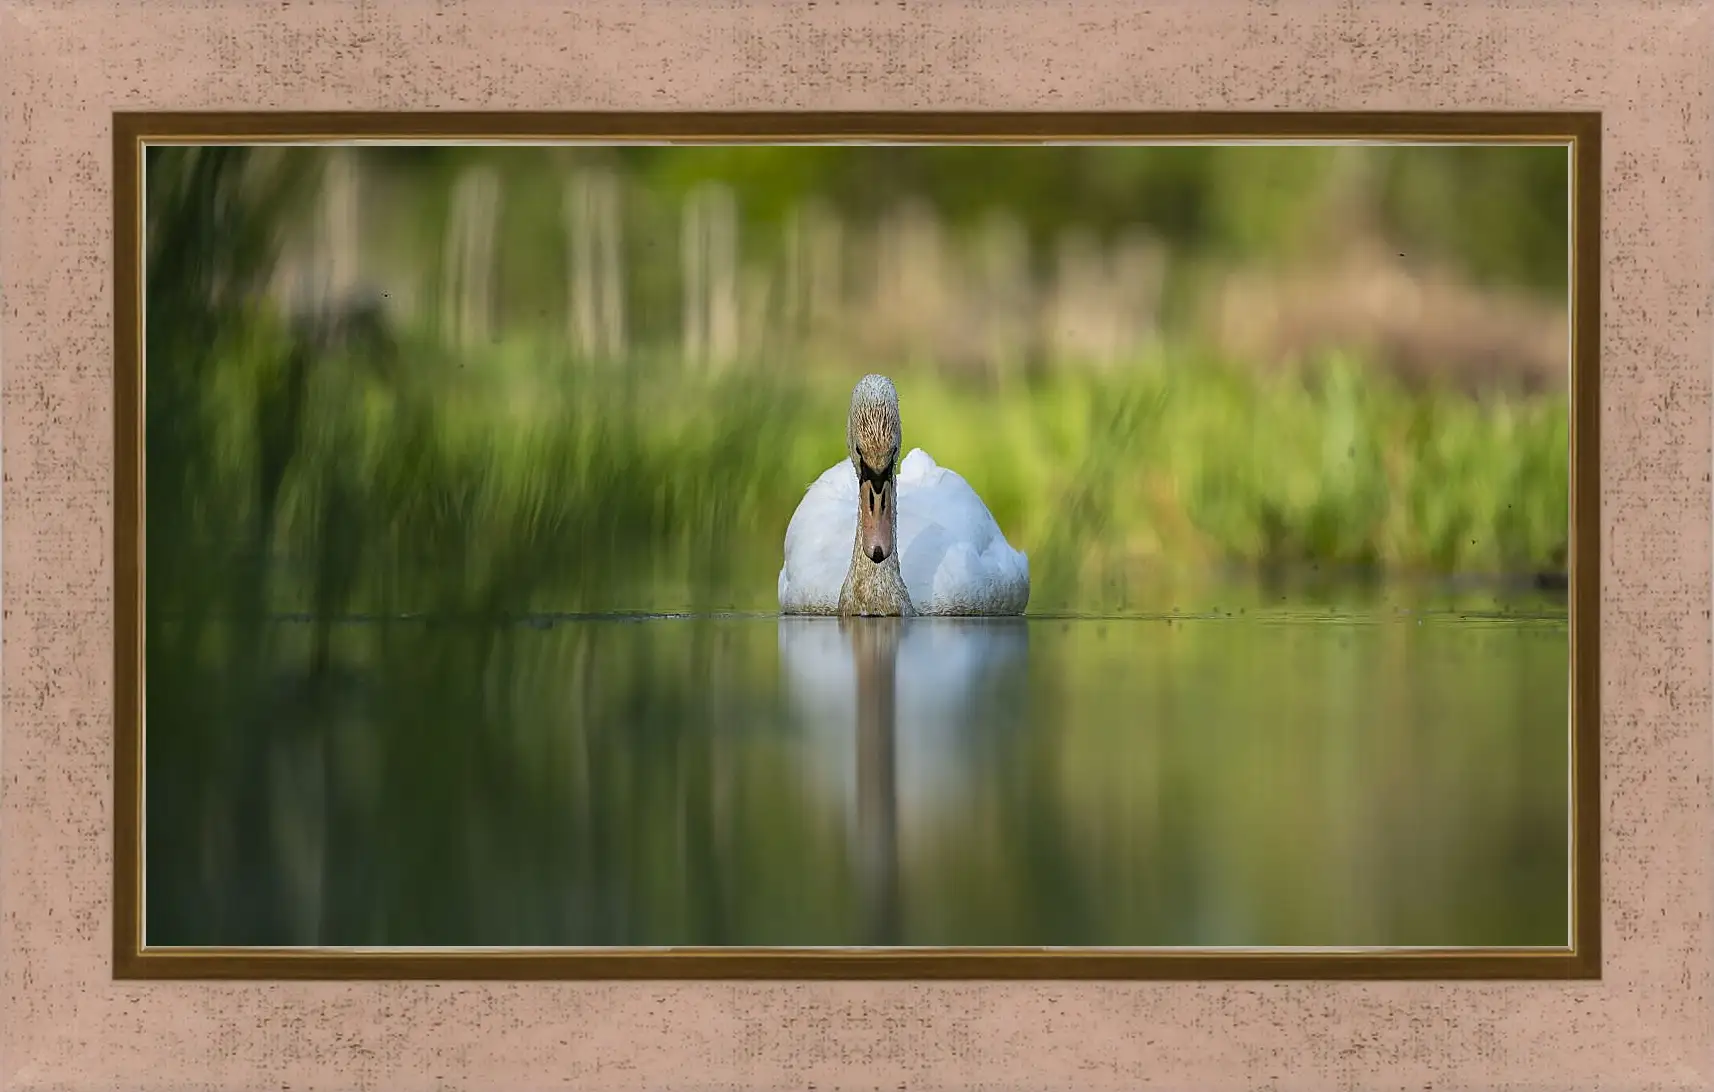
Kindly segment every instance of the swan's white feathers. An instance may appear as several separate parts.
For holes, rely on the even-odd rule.
[[[849,567],[857,520],[857,481],[849,462],[841,462],[822,474],[808,489],[788,525],[784,546],[785,561],[779,577],[778,590],[781,612],[799,614],[837,614],[839,595]]]
[[[903,579],[918,612],[925,615],[1016,615],[1024,612],[1029,596],[1028,557],[1010,546],[985,504],[962,476],[940,465],[920,449],[912,449],[901,464],[897,480],[898,510],[897,546]],[[849,566],[856,528],[857,480],[849,461],[843,461],[829,468],[810,486],[787,527],[778,591],[783,613],[836,614],[840,591]]]

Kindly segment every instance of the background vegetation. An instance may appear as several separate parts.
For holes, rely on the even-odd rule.
[[[602,150],[378,150],[338,160],[307,150],[154,149],[149,166],[150,506],[157,533],[197,536],[150,554],[210,551],[192,571],[278,559],[269,600],[278,608],[337,598],[344,609],[427,609],[443,591],[468,608],[673,609],[693,604],[769,608],[783,527],[803,486],[841,455],[843,407],[855,374],[884,369],[902,386],[908,440],[970,477],[1014,542],[1039,559],[1039,608],[1088,607],[1117,576],[1222,563],[1525,573],[1562,569],[1567,535],[1566,158],[1561,150],[1450,148],[893,149],[755,148]],[[430,590],[453,567],[458,588]],[[1392,283],[1397,299],[1364,300]]]

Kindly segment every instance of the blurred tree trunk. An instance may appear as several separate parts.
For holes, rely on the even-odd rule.
[[[716,370],[729,364],[738,356],[740,324],[739,291],[740,285],[736,206],[732,193],[723,186],[705,186],[694,191],[685,198],[682,215],[681,256],[684,289],[683,356],[688,364]]]
[[[475,167],[461,174],[454,186],[444,270],[442,314],[450,320],[449,340],[465,349],[491,336],[494,310],[493,285],[501,194],[498,176],[489,168]]]
[[[627,352],[623,250],[623,209],[620,179],[610,171],[592,170],[575,173],[565,189],[563,209],[568,258],[567,339],[585,359],[622,360]]]
[[[333,298],[344,298],[355,290],[363,273],[361,265],[362,246],[360,216],[361,198],[361,176],[355,153],[347,148],[332,154],[327,164],[323,188],[321,236],[325,274],[324,289]]]

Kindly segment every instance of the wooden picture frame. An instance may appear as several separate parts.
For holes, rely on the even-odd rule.
[[[600,0],[556,10],[536,4],[168,5],[95,0],[0,9],[0,371],[4,387],[4,719],[0,726],[0,1085],[22,1088],[213,1087],[534,1087],[565,1079],[607,1088],[1079,1087],[1714,1087],[1713,795],[1710,482],[1714,155],[1710,13],[1700,4],[1463,5],[1210,2],[1148,9],[1110,0],[1057,8],[1026,4],[783,5],[748,1],[699,11],[660,0]],[[134,753],[123,749],[124,593],[138,578],[121,563],[126,377],[114,373],[125,323],[115,226],[117,116],[349,118],[353,112],[429,114],[440,133],[482,114],[660,117],[665,127],[708,116],[1003,117],[1016,129],[1049,112],[1106,124],[1114,117],[1234,113],[1371,119],[1378,114],[1599,119],[1598,192],[1579,192],[1599,213],[1598,320],[1577,312],[1599,347],[1599,398],[1580,405],[1600,459],[1591,487],[1599,588],[1579,614],[1599,632],[1599,723],[1579,771],[1599,803],[1578,813],[1580,924],[1575,950],[1510,971],[1439,957],[1367,977],[1295,954],[1192,974],[1156,961],[1152,980],[1089,963],[1080,982],[1068,963],[992,978],[827,963],[824,977],[733,979],[728,968],[667,963],[572,982],[566,969],[488,954],[484,976],[423,963],[412,981],[393,963],[327,967],[217,952],[212,970],[152,963],[127,945],[124,852],[116,852]]]
[[[910,978],[914,979],[1573,978],[1599,978],[1599,734],[1598,569],[1586,560],[1599,556],[1599,439],[1600,118],[1598,114],[1413,113],[1299,114],[1138,114],[815,114],[117,114],[114,126],[116,416],[115,423],[119,637],[116,643],[115,973],[121,978]],[[142,608],[142,300],[141,165],[148,146],[369,141],[768,143],[882,141],[904,144],[971,143],[1346,141],[1565,145],[1571,157],[1571,536],[1572,790],[1571,943],[1562,949],[1255,950],[1010,948],[876,949],[734,948],[377,951],[144,947],[142,894]]]

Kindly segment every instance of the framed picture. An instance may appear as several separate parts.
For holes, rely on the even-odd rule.
[[[525,961],[560,976],[1265,977],[1296,975],[1571,977],[1599,975],[1596,544],[1600,132],[1596,114],[1386,115],[119,116],[115,125],[119,427],[119,605],[116,943],[120,974],[505,975]]]
[[[11,1087],[534,1087],[557,1074],[600,1087],[1679,1086],[1710,1085],[1710,477],[1708,20],[1698,9],[1265,7],[836,9],[638,4],[157,9],[115,0],[103,7],[8,9],[0,252],[5,410],[0,1081]]]

